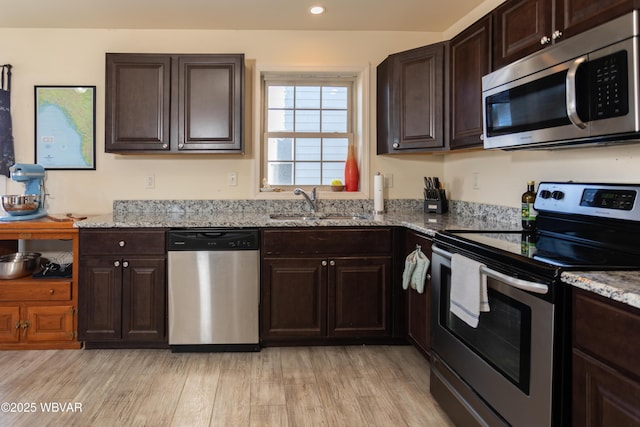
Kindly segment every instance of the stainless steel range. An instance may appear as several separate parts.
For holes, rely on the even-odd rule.
[[[640,199],[640,185],[542,182],[539,186],[535,206],[538,211],[537,229],[534,233],[517,230],[451,230],[436,234],[434,241],[432,265],[432,353],[431,392],[458,426],[476,425],[551,426],[570,425],[570,287],[559,280],[563,270],[640,269]],[[478,289],[479,297],[471,301],[472,313],[454,314],[451,306],[458,306],[458,285],[475,294]],[[489,311],[476,310],[473,304],[485,294]],[[466,311],[470,308],[467,301],[462,301]]]

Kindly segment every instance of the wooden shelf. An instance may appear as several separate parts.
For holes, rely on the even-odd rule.
[[[16,279],[0,280],[0,349],[76,349],[81,347],[81,342],[77,341],[78,262],[79,250],[78,229],[74,227],[74,220],[59,220],[52,216],[39,219],[26,221],[0,221],[0,240],[5,241],[30,240],[68,240],[72,242],[72,278],[35,279],[29,276]]]

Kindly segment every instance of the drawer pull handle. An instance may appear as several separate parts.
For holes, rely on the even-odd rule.
[[[121,241],[118,243],[120,247],[124,247],[126,244],[126,242],[122,240],[123,241]]]
[[[55,291],[54,289],[50,289],[49,292],[50,295],[52,295],[56,292]]]

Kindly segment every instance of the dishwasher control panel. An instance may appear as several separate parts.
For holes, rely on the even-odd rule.
[[[167,232],[167,251],[226,251],[249,250],[259,250],[259,233],[257,229],[210,229],[191,228],[187,229],[173,229]]]

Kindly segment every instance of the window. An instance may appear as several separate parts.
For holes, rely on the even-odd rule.
[[[329,75],[320,77],[301,74],[294,74],[264,74],[264,105],[264,174],[271,185],[282,187],[291,186],[327,186],[335,179],[344,180],[344,166],[348,145],[354,143],[354,94],[356,83],[356,76],[343,77]]]

